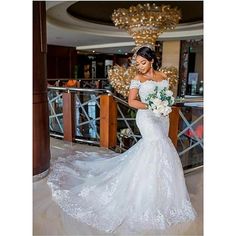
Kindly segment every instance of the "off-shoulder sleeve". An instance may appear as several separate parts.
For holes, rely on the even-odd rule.
[[[131,80],[130,87],[129,89],[133,89],[134,88],[139,89],[140,88],[141,82],[138,80]]]

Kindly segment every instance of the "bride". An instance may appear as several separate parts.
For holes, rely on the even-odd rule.
[[[76,156],[69,157],[65,159],[60,159],[53,164],[51,172],[48,178],[48,183],[51,188],[53,198],[58,205],[70,216],[99,230],[113,233],[120,229],[132,232],[142,232],[148,230],[163,230],[174,224],[185,222],[195,219],[196,213],[191,204],[186,186],[180,159],[174,146],[168,136],[169,122],[169,116],[156,117],[152,111],[148,109],[145,99],[149,93],[153,92],[156,85],[160,88],[168,87],[168,82],[164,73],[156,71],[156,59],[154,51],[147,47],[141,47],[136,54],[136,63],[139,74],[131,81],[128,101],[130,106],[138,109],[136,122],[143,137],[133,146],[128,151],[110,158],[104,158],[96,156],[84,160]]]

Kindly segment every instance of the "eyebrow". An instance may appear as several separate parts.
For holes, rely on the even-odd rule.
[[[141,60],[140,62],[136,62],[137,64],[140,63],[147,61],[145,60]]]

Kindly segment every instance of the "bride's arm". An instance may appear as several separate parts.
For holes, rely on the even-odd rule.
[[[142,102],[137,99],[138,90],[137,88],[134,88],[130,89],[129,93],[128,102],[129,106],[130,106],[137,109],[148,109],[148,105],[147,104]]]

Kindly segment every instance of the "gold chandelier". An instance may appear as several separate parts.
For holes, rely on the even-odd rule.
[[[173,30],[179,22],[181,15],[180,11],[176,8],[172,8],[168,5],[164,5],[158,6],[155,3],[151,4],[148,3],[143,5],[139,4],[136,6],[132,6],[127,9],[122,8],[115,10],[112,15],[112,19],[114,23],[118,28],[126,30],[133,38],[136,46],[133,50],[136,52],[139,48],[145,46],[149,47],[153,50],[155,50],[155,45],[158,37],[165,31],[169,30]],[[108,71],[108,76],[110,83],[115,90],[125,98],[129,97],[128,96],[129,90],[129,86],[131,81],[135,76],[137,72],[135,66],[131,65],[127,68],[116,65]],[[177,82],[177,69],[173,67],[163,67],[158,70],[163,72],[167,75],[170,85],[171,90],[176,84]]]
[[[181,15],[180,11],[176,8],[172,8],[168,5],[164,5],[158,6],[155,3],[151,4],[148,3],[143,5],[139,4],[136,6],[132,6],[127,9],[121,8],[114,10],[112,15],[112,19],[114,23],[118,28],[126,30],[132,36],[135,41],[136,47],[139,47],[147,44],[154,48],[156,41],[160,34],[161,34],[165,31],[169,30],[173,30],[179,22]]]

